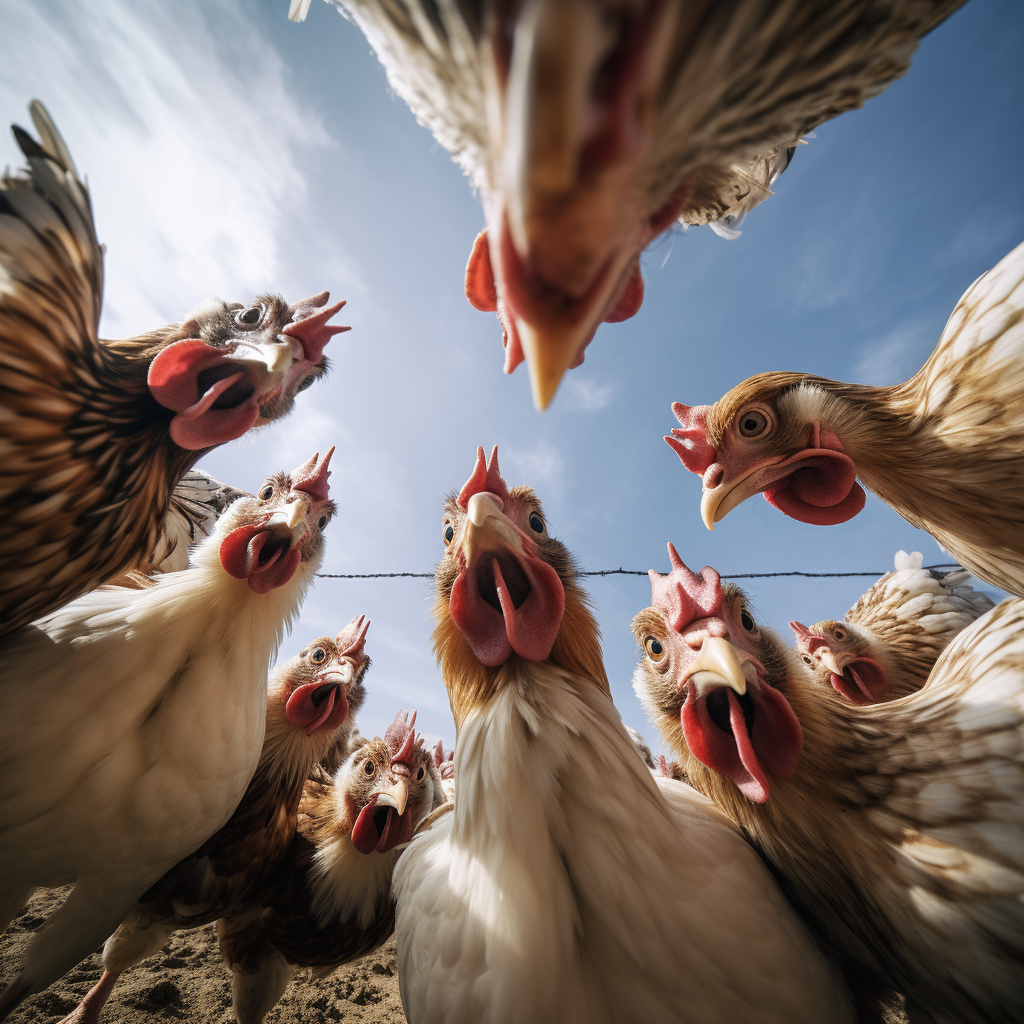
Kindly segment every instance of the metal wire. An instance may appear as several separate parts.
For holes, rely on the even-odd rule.
[[[892,569],[881,571],[837,572],[819,572],[789,571],[754,573],[722,574],[720,579],[744,579],[784,577],[833,578],[858,577],[880,577]],[[434,579],[434,573],[395,572],[390,573],[340,574],[317,573],[319,578],[342,579],[415,578]],[[628,570],[621,568],[578,572],[580,576],[598,576],[625,575],[648,576],[648,570]],[[955,563],[942,563],[923,567],[926,570],[956,571],[963,568]]]

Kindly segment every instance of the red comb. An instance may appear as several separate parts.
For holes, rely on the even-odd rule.
[[[356,658],[362,658],[366,635],[371,622],[363,615],[358,615],[337,635],[336,642],[341,655]]]
[[[443,741],[439,740],[433,750],[433,757],[435,765],[439,770],[444,763],[453,761],[454,751],[445,752],[443,745]]]
[[[333,445],[318,467],[319,452],[289,474],[292,482],[292,490],[301,491],[309,495],[317,501],[326,501],[329,496],[328,478],[330,474],[328,468],[330,460],[335,450]]]
[[[325,291],[301,301],[288,307],[293,320],[281,330],[284,335],[297,338],[302,345],[305,359],[314,364],[319,363],[323,355],[323,349],[333,335],[350,330],[349,326],[329,325],[325,323],[346,304],[345,299],[327,308],[322,308],[329,298],[329,292]]]
[[[503,502],[507,502],[509,497],[507,487],[500,473],[498,464],[497,445],[493,448],[490,459],[485,462],[484,449],[480,446],[477,453],[476,461],[473,472],[459,493],[457,501],[465,509],[468,505],[469,500],[475,493],[488,492],[495,494]]]
[[[672,410],[682,427],[672,428],[670,435],[663,439],[671,446],[687,469],[701,476],[716,459],[716,453],[707,440],[707,416],[711,407],[706,405],[691,407],[675,402],[672,406]]]
[[[789,622],[790,627],[799,640],[804,640],[808,653],[812,653],[820,647],[829,647],[828,642],[821,636],[812,632],[812,630],[795,620]]]
[[[417,711],[413,710],[411,717],[403,708],[396,716],[394,721],[386,731],[384,739],[390,753],[392,766],[400,764],[411,770],[410,762],[415,749],[416,741],[414,726]]]
[[[664,755],[665,754],[659,754],[658,761],[658,771],[662,776],[670,778],[672,777],[672,771]]]
[[[651,570],[649,574],[652,585],[652,604],[664,613],[673,629],[680,633],[692,621],[716,615],[721,610],[723,598],[719,573],[707,565],[696,575],[682,561],[673,545],[669,542],[668,551],[672,566],[671,572],[665,576]]]

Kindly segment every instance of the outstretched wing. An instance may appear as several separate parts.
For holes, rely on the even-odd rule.
[[[97,337],[103,286],[103,252],[96,235],[89,192],[45,108],[36,100],[29,107],[41,142],[16,126],[12,130],[28,164],[27,172],[4,175],[0,181],[0,409],[0,617],[6,630],[55,608],[52,595],[55,574],[69,571],[66,558],[54,561],[53,537],[62,533],[53,521],[68,517],[68,528],[85,510],[58,497],[77,490],[86,502],[100,497],[91,461],[62,457],[74,444],[66,429],[84,391],[95,390],[106,359]]]

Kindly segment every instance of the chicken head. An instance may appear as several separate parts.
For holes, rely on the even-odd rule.
[[[363,614],[355,618],[334,638],[323,636],[315,640],[282,666],[276,677],[281,680],[284,717],[292,727],[303,731],[307,736],[332,733],[359,710],[365,697],[362,681],[371,661],[365,653],[365,641],[370,622]]]
[[[376,738],[364,744],[351,754],[335,776],[335,791],[341,819],[350,825],[352,844],[361,854],[385,853],[411,840],[416,824],[429,812],[434,796],[435,771],[431,753],[426,750],[414,730],[416,710],[410,715],[402,709],[386,731],[384,739]]]
[[[870,642],[855,626],[826,619],[809,627],[793,620],[789,624],[794,633],[801,660],[819,676],[827,680],[836,691],[855,704],[869,704],[877,702],[889,686],[889,676],[881,662],[865,653]]]
[[[857,470],[837,434],[824,425],[823,416],[828,412],[828,396],[813,385],[800,386],[811,379],[798,374],[766,373],[746,380],[713,405],[690,407],[677,402],[671,408],[680,424],[665,439],[688,470],[702,476],[701,516],[708,529],[748,497],[762,491],[769,502],[789,517],[818,526],[843,523],[860,512],[865,503],[865,493],[856,480]]]
[[[673,570],[665,576],[651,571],[653,605],[635,618],[632,626],[645,655],[633,679],[640,699],[660,717],[679,722],[688,751],[706,766],[731,778],[744,796],[758,804],[769,800],[769,777],[791,778],[802,747],[802,729],[786,697],[770,683],[760,642],[762,634],[738,588],[722,586],[718,572],[707,566],[697,575],[685,566],[672,544],[667,545]]]
[[[289,582],[301,563],[319,559],[323,545],[322,533],[335,512],[335,504],[330,500],[328,484],[329,463],[334,450],[333,446],[321,462],[317,453],[309,460],[289,473],[279,473],[267,478],[255,496],[241,499],[233,504],[223,516],[218,528],[223,538],[220,544],[220,561],[226,572],[238,579],[246,579],[250,588],[257,593],[266,593]]]
[[[208,448],[242,436],[250,429],[270,422],[290,412],[296,394],[323,376],[328,366],[322,350],[333,335],[350,329],[326,322],[345,305],[344,300],[328,307],[329,292],[325,291],[291,305],[274,296],[260,296],[247,306],[214,301],[197,308],[176,332],[181,338],[163,348],[149,366],[148,387],[156,402],[175,413],[169,429],[171,439],[182,448],[196,450]]]

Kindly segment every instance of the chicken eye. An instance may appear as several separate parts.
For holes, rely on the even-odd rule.
[[[443,538],[446,545],[450,544],[454,538],[454,529],[452,523],[445,523],[443,530]]]
[[[746,438],[753,438],[762,434],[768,427],[768,417],[763,413],[754,409],[741,413],[738,419],[738,428],[740,435]]]
[[[311,653],[310,658],[313,663],[320,664],[326,659],[326,651],[322,648],[318,647]]]
[[[259,492],[258,496],[261,500],[266,501],[272,498],[274,493],[274,489],[273,485],[267,484]]]
[[[317,522],[317,527],[319,531],[323,531],[326,527],[329,521],[329,516],[326,514],[322,514],[319,518]]]
[[[370,776],[374,775],[375,769],[374,763],[371,759],[367,759],[363,765],[363,770],[365,775]]]
[[[532,530],[537,533],[544,533],[544,523],[542,517],[536,512],[531,512],[529,519],[529,524]]]
[[[257,324],[261,321],[263,314],[263,309],[262,305],[254,305],[242,310],[235,314],[234,320],[238,324],[244,326],[253,326]]]
[[[425,770],[423,766],[419,766],[421,767],[417,770],[416,781],[422,781],[425,775]]]
[[[742,626],[746,631],[751,633],[756,632],[757,627],[755,622],[748,610],[744,607],[741,611],[740,617]]]
[[[303,379],[298,385],[296,389],[296,394],[308,389],[316,380],[316,375],[310,375]]]
[[[663,660],[665,655],[665,650],[663,644],[653,636],[647,636],[644,641],[644,647],[647,654],[651,660],[657,663]]]
[[[834,638],[838,641],[844,641],[847,637],[846,631],[840,627],[835,627],[832,631]]]

